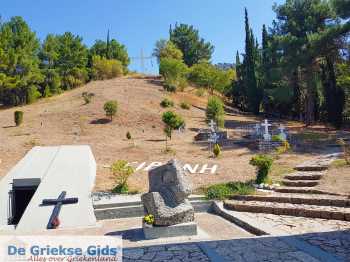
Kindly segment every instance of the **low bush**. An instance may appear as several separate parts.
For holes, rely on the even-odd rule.
[[[116,77],[122,76],[124,74],[124,70],[123,65],[120,61],[113,59],[108,59],[98,56],[93,56],[92,61],[92,70],[91,68],[92,78],[95,80],[99,80],[110,79]]]
[[[118,102],[113,100],[109,101],[107,101],[104,105],[104,110],[107,117],[110,117],[111,122],[113,120],[113,116],[117,113],[118,107]]]
[[[197,88],[195,92],[195,95],[199,97],[203,97],[206,93],[206,90],[203,88]]]
[[[207,106],[206,111],[206,117],[208,122],[211,120],[215,121],[218,127],[224,127],[224,116],[225,112],[224,111],[224,107],[223,103],[221,99],[215,96],[210,96],[212,97],[209,97]]]
[[[119,160],[117,161],[111,165],[110,169],[112,174],[115,177],[116,181],[116,185],[112,191],[115,193],[119,193],[123,194],[128,193],[128,185],[127,181],[130,176],[134,173],[134,168],[129,165],[127,161],[123,160]]]
[[[161,106],[161,107],[165,108],[172,107],[174,106],[174,102],[171,100],[167,98],[166,98],[162,100],[160,104]]]
[[[219,145],[217,144],[215,144],[213,150],[214,155],[216,158],[220,156],[221,152],[221,149]]]
[[[82,96],[84,100],[85,104],[89,104],[91,101],[93,96],[94,98],[95,94],[93,93],[84,92],[83,91]]]
[[[14,114],[14,119],[16,126],[20,126],[23,122],[23,114],[25,114],[21,111],[15,111]]]
[[[165,87],[164,87],[167,91],[171,86],[171,91],[175,86],[175,92],[179,86],[182,90],[185,84],[186,86],[186,78],[188,70],[188,67],[184,64],[182,60],[180,60],[172,58],[164,58],[160,60],[159,71],[160,73],[163,77],[165,81]]]
[[[132,139],[131,133],[128,131],[127,130],[126,137],[129,141],[130,140]]]
[[[209,188],[205,189],[205,194],[207,199],[217,199],[221,200],[226,199],[233,195],[245,195],[254,194],[255,190],[251,182],[230,182],[228,183],[217,184],[207,187]]]
[[[291,149],[291,147],[288,141],[284,140],[283,140],[281,145],[280,146],[276,148],[276,153],[279,154],[283,154],[287,152]]]
[[[174,84],[169,83],[168,84],[166,80],[163,85],[164,90],[168,92],[172,92],[175,93],[177,88],[176,87]]]
[[[180,107],[185,110],[189,110],[190,108],[190,104],[186,102],[181,102]]]
[[[257,173],[256,182],[257,184],[266,183],[269,181],[268,177],[271,167],[273,163],[273,159],[270,157],[266,155],[256,155],[258,156],[254,156],[250,161],[250,164],[256,167],[257,167]]]

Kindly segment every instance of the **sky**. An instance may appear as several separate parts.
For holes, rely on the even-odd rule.
[[[141,64],[139,58],[143,49],[144,56],[150,56],[156,41],[162,38],[167,40],[170,24],[181,23],[190,24],[199,30],[200,36],[214,45],[215,49],[212,59],[213,64],[223,62],[230,63],[234,62],[236,51],[243,52],[244,48],[244,7],[248,9],[250,23],[260,42],[262,24],[270,25],[275,16],[272,7],[274,3],[281,4],[285,0],[160,0],[58,0],[54,1],[42,0],[29,1],[25,0],[1,0],[0,14],[4,22],[13,16],[22,16],[42,41],[48,33],[60,34],[69,31],[82,37],[85,44],[90,47],[98,39],[106,39],[107,31],[110,30],[110,37],[116,39],[126,46],[130,57],[134,57],[129,67],[132,70],[141,71]],[[146,73],[154,73],[158,71],[156,59],[149,59],[144,61]]]

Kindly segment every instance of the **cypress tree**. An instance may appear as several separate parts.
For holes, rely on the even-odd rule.
[[[261,100],[257,84],[256,73],[255,69],[256,61],[256,45],[253,34],[252,30],[250,28],[247,9],[245,9],[245,30],[246,34],[245,45],[245,53],[244,64],[245,70],[244,79],[247,96],[248,104],[248,109],[255,114],[259,113],[260,104]]]

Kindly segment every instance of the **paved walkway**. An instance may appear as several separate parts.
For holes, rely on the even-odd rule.
[[[334,245],[332,251],[330,246],[327,251],[323,246],[328,247],[329,241],[335,237],[339,238],[339,242],[345,239],[349,240],[349,232],[338,232],[326,241],[327,237],[320,235],[317,236],[318,241],[322,241],[316,245],[308,243],[313,237],[307,236],[296,237],[292,236],[278,237],[261,237],[215,241],[200,242],[196,242],[185,244],[159,245],[144,247],[124,249],[123,261],[127,262],[136,261],[173,261],[177,262],[202,261],[212,261],[216,262],[235,261],[255,262],[264,261],[306,261],[310,262],[325,261],[329,262],[334,261],[350,261],[349,250],[349,246],[343,246],[340,253]],[[316,236],[312,239],[316,242]]]

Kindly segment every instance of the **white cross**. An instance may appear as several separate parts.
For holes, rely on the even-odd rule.
[[[284,140],[288,139],[287,138],[287,136],[285,132],[285,127],[281,124],[278,129],[279,129],[280,133],[279,136]]]
[[[212,132],[215,132],[216,127],[216,123],[211,119],[209,125],[210,128]]]
[[[258,135],[259,135],[260,131],[260,124],[256,124],[254,127],[255,131],[255,134]]]
[[[267,140],[271,140],[271,135],[269,133],[269,127],[273,125],[269,124],[267,119],[265,119],[263,124],[260,125],[265,128],[264,139]]]

